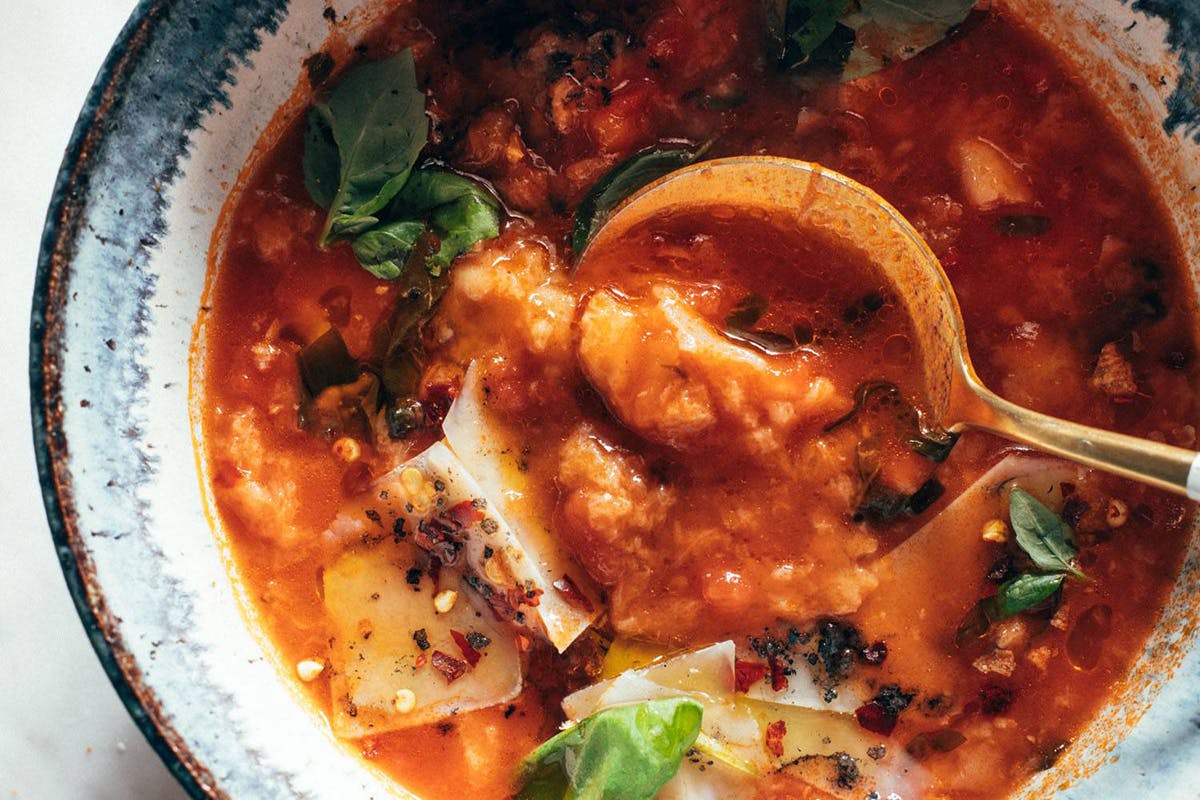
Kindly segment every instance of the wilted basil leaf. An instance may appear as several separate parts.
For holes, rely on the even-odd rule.
[[[785,18],[783,66],[789,68],[811,64],[843,65],[842,80],[854,80],[911,57],[939,41],[954,27],[965,19],[975,4],[975,0],[856,0],[850,3],[839,0],[788,0]],[[870,36],[859,35],[869,30]]]
[[[833,33],[850,0],[787,0],[785,16],[783,61],[784,67],[793,67],[806,61]]]
[[[518,777],[523,787],[517,794],[518,800],[650,800],[677,772],[681,762],[699,735],[703,709],[700,703],[690,698],[679,697],[654,700],[603,710],[551,738],[537,748],[521,762]]]
[[[1070,529],[1060,517],[1019,486],[1010,491],[1009,508],[1010,519],[1017,543],[1040,569],[1057,573],[1067,572],[1079,577],[1085,576],[1070,563],[1079,552],[1072,541]]]
[[[573,249],[577,259],[613,209],[633,193],[657,179],[692,163],[701,157],[707,149],[706,145],[696,148],[650,148],[637,153],[614,166],[597,181],[580,202],[576,211],[572,242]]]
[[[387,280],[394,280],[401,275],[406,259],[422,233],[426,232],[427,226],[424,221],[407,220],[385,224],[359,235],[352,244],[355,255],[361,266],[376,277]]]
[[[1063,574],[1053,574],[1039,575],[1023,574],[1001,585],[987,610],[987,616],[993,622],[1010,617],[1035,607],[1050,597],[1060,588],[1065,577]]]
[[[917,436],[909,438],[908,443],[911,449],[921,455],[937,463],[943,462],[949,455],[959,438],[958,434],[921,431]]]
[[[337,328],[331,326],[326,332],[298,352],[297,357],[303,387],[313,398],[329,387],[353,382],[359,377],[360,371],[357,361],[351,357],[343,338]]]

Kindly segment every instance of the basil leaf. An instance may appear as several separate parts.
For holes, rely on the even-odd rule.
[[[1071,564],[1078,552],[1071,537],[1070,529],[1061,518],[1023,489],[1015,487],[1010,492],[1009,509],[1010,519],[1018,545],[1027,553],[1037,567],[1043,570],[1056,573],[1069,573],[1078,577],[1085,576]]]
[[[700,703],[690,698],[679,697],[653,700],[632,705],[613,707],[594,714],[542,744],[524,759],[519,769],[519,778],[523,787],[517,795],[518,800],[650,800],[674,775],[699,734],[703,708]]]
[[[353,243],[353,249],[361,265],[377,277],[390,280],[399,277],[418,237],[428,229],[438,237],[439,247],[426,260],[424,265],[434,277],[478,241],[499,236],[500,204],[483,185],[467,177],[444,169],[431,168],[414,171],[403,189],[389,205],[382,216],[396,221],[383,224],[358,236]]]
[[[577,259],[613,209],[633,193],[652,182],[699,159],[708,148],[707,144],[697,148],[650,148],[637,153],[614,166],[597,181],[580,202],[576,211],[572,242],[572,246]]]
[[[913,451],[937,463],[942,463],[949,455],[959,438],[959,434],[936,431],[928,431],[922,430],[915,436],[909,438],[907,443]]]
[[[785,67],[792,67],[804,62],[833,34],[839,19],[849,4],[849,0],[787,0],[785,16],[783,62]]]
[[[975,5],[975,0],[856,0],[852,3],[841,0],[788,0],[785,15],[783,56],[780,63],[787,69],[810,65],[829,64],[842,68],[841,80],[854,80],[911,57],[938,42],[965,19]],[[858,36],[863,32],[869,32],[870,36]]]
[[[370,273],[383,280],[394,280],[401,275],[408,255],[427,226],[423,221],[401,220],[401,221],[382,225],[358,236],[353,242],[352,247],[359,264]]]
[[[328,387],[352,383],[357,380],[360,374],[358,363],[350,354],[343,338],[336,327],[330,327],[326,332],[300,350],[297,355],[297,360],[303,387],[308,394],[315,397]]]
[[[305,186],[312,199],[321,207],[328,209],[333,202],[336,195],[340,172],[340,160],[330,124],[323,108],[315,106],[308,114],[308,124],[305,135],[302,162]]]
[[[1063,574],[1055,574],[1039,575],[1023,574],[997,587],[997,594],[991,600],[985,613],[992,622],[1010,617],[1037,606],[1056,592],[1061,586],[1065,577]]]
[[[412,52],[406,49],[394,57],[355,68],[310,115],[306,146],[306,186],[315,201],[329,209],[320,240],[322,247],[338,237],[358,234],[380,222],[376,214],[403,188],[428,136],[429,122],[425,114],[425,94],[418,88]],[[338,154],[338,186],[330,198],[327,187],[331,157],[321,128],[326,125]]]

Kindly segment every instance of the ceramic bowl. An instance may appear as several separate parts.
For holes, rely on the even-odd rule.
[[[304,100],[304,62],[333,34],[351,43],[372,17],[371,1],[340,0],[331,19],[323,0],[144,0],[116,42],[81,113],[53,194],[39,263],[31,332],[31,378],[35,440],[48,518],[67,581],[99,657],[135,720],[181,782],[194,797],[275,798],[389,797],[396,791],[332,738],[326,726],[279,674],[270,647],[249,629],[221,547],[210,525],[194,444],[199,422],[189,406],[190,344],[204,320],[203,293],[209,244],[225,194],[279,106]],[[1113,111],[1161,188],[1197,283],[1200,247],[1200,5],[1193,0],[1005,0],[1056,46]],[[1037,775],[1023,796],[1195,798],[1200,779],[1200,648],[1195,646],[1200,539],[1194,536],[1168,608],[1135,666],[1135,674],[1054,770]]]

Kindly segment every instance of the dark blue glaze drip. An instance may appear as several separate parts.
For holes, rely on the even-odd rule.
[[[1168,114],[1164,122],[1164,128],[1172,134],[1181,129],[1196,142],[1200,144],[1200,0],[1135,0],[1131,6],[1136,11],[1165,20],[1169,27],[1167,43],[1171,51],[1178,56],[1181,72],[1180,80],[1167,101]]]

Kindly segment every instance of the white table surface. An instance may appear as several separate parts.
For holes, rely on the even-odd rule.
[[[19,9],[7,5],[0,31],[0,296],[7,306],[0,312],[0,515],[0,659],[0,800],[140,800],[179,800],[186,797],[128,717],[93,652],[69,596],[52,547],[36,477],[31,434],[27,374],[29,310],[41,230],[55,177],[78,112],[110,46],[135,5],[134,0],[38,0]]]

